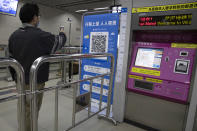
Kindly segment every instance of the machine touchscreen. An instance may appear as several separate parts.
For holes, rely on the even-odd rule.
[[[139,66],[143,67],[154,68],[159,69],[160,67],[162,57],[163,53],[163,49],[151,48],[138,48],[138,49],[135,62],[135,66]]]

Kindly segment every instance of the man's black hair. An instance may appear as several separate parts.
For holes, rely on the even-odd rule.
[[[39,14],[39,8],[37,4],[33,3],[27,3],[23,5],[20,10],[19,15],[20,19],[22,23],[28,23],[32,21],[34,16],[38,16]]]

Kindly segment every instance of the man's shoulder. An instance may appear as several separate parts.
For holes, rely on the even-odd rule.
[[[20,32],[20,28],[19,28],[13,32],[12,35],[15,34],[19,33]]]
[[[34,28],[34,29],[41,37],[50,36],[54,36],[52,33],[45,31],[39,28]]]
[[[26,28],[21,27],[19,28],[12,33],[9,38],[9,40],[11,40],[19,36],[25,36],[23,35],[28,36],[32,36],[30,37],[34,36],[41,39],[43,38],[54,37],[54,35],[49,32],[47,32],[39,28],[31,27],[24,27]]]
[[[9,39],[11,39],[17,35],[19,34],[20,30],[20,28],[16,30],[10,35]]]

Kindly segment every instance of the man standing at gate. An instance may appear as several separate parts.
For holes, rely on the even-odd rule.
[[[63,47],[66,41],[66,36],[64,32],[64,30],[60,30],[60,34],[56,36],[48,32],[42,31],[38,26],[40,18],[39,8],[37,4],[29,3],[25,3],[21,8],[19,14],[20,19],[22,23],[22,26],[13,33],[12,34],[9,39],[9,45],[8,45],[10,57],[15,59],[21,64],[24,69],[25,73],[25,84],[26,84],[25,88],[26,90],[30,90],[29,83],[29,79],[30,69],[32,64],[37,58],[41,56],[48,55]],[[38,85],[36,89],[41,90],[45,87],[45,82],[48,81],[49,71],[49,65],[50,64],[46,63],[42,65],[38,71],[37,80]],[[26,96],[26,100],[25,104],[26,110],[26,131],[30,131],[30,115],[31,117],[30,110],[30,100],[31,100],[29,96]],[[39,111],[42,103],[43,93],[39,93],[37,96],[37,101],[38,113]],[[16,80],[16,75],[15,71],[11,68],[10,69],[11,73],[14,80]]]

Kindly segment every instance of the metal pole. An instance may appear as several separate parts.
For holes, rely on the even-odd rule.
[[[55,91],[55,116],[54,127],[54,131],[58,131],[58,90],[60,89],[56,88]]]
[[[104,77],[101,78],[101,83],[100,96],[99,109],[99,111],[101,111],[102,103],[103,90]]]
[[[113,56],[109,59],[111,59],[111,65],[110,72],[111,72],[110,76],[110,80],[108,92],[107,109],[106,112],[106,117],[109,117],[110,114],[111,104],[112,91],[113,83],[114,69],[114,57]]]
[[[25,88],[24,90],[25,84],[24,71],[21,65],[15,60],[11,58],[0,58],[0,65],[3,66],[11,66],[16,72],[17,78],[17,82],[16,87],[19,95],[18,102],[18,112],[17,116],[19,121],[18,125],[19,127],[18,126],[18,131],[25,131],[25,113],[26,115],[25,110]]]
[[[76,94],[77,90],[76,92],[76,86],[74,86],[73,91],[73,106],[72,119],[72,124],[73,128],[75,125],[75,121],[76,107]]]
[[[69,48],[71,45],[71,38],[70,40],[71,32],[71,20],[70,19],[68,20],[69,24]]]
[[[73,69],[72,66],[72,61],[69,61],[69,82],[71,82],[72,70]]]
[[[69,18],[68,22],[69,20],[69,47],[71,46],[71,38],[70,40],[71,32],[71,20]],[[69,63],[69,82],[71,82],[71,77],[72,73],[71,75],[72,71],[72,65],[70,60]],[[71,53],[69,48],[69,53],[70,54]]]
[[[66,83],[66,75],[67,77],[66,72],[66,67],[67,63],[64,59],[64,61],[62,61],[62,82],[65,83]]]
[[[61,71],[60,69],[61,76],[61,82],[65,83],[64,82],[64,61],[61,61],[60,64],[61,69],[60,67]]]
[[[37,101],[37,94],[36,90],[37,84],[37,71],[42,62],[42,57],[40,57],[37,59],[36,60],[31,67],[30,72],[30,88],[32,95],[32,99],[30,104],[31,120],[31,131],[38,131],[38,115],[37,115],[38,113],[36,101]]]
[[[73,79],[73,72],[74,66],[73,68],[74,64],[74,61],[71,61],[71,82]]]
[[[90,85],[89,90],[90,94],[90,98],[88,110],[88,117],[90,117],[91,109],[91,98],[92,90],[93,80],[90,80]]]
[[[66,63],[67,65],[66,60],[65,62],[64,60],[60,62],[61,66],[61,71],[59,72],[63,72],[61,74],[62,76],[61,81],[64,83],[66,83]],[[66,48],[62,48],[62,54],[66,54],[65,49]]]

